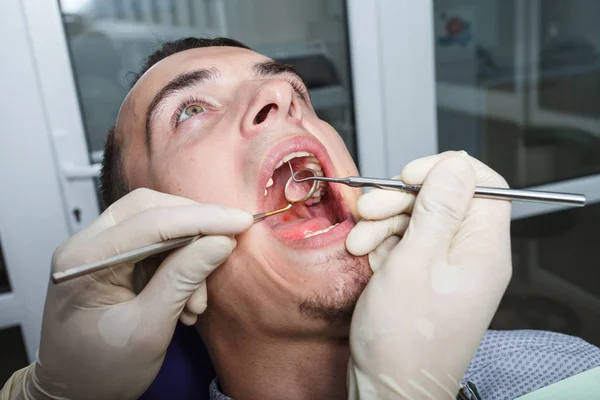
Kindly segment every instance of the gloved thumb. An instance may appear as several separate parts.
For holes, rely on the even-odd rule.
[[[465,217],[474,194],[476,178],[474,169],[466,159],[458,154],[443,159],[436,164],[427,175],[415,202],[409,226],[400,245],[390,255],[391,258],[398,251],[409,252],[427,257],[446,255],[453,239]]]

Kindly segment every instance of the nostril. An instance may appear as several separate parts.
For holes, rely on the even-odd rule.
[[[276,110],[277,108],[278,107],[274,104],[272,103],[265,106],[258,112],[253,121],[254,125],[257,125],[263,123],[267,118],[271,110]]]

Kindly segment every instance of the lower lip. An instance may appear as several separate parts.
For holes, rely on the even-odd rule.
[[[284,243],[286,247],[297,249],[320,249],[336,245],[343,243],[351,230],[356,224],[351,216],[329,231],[321,234],[299,240],[285,239],[271,231],[272,235],[276,237],[280,242]]]

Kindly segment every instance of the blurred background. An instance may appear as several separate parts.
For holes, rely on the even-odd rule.
[[[512,187],[586,193],[590,205],[580,209],[514,203],[512,228],[514,276],[491,327],[495,329],[543,329],[575,335],[600,346],[600,264],[596,258],[600,240],[594,232],[600,221],[600,23],[600,0],[301,0],[63,0],[59,1],[5,0],[0,7],[0,88],[3,92],[0,185],[4,189],[0,201],[0,383],[35,357],[51,254],[59,243],[91,222],[99,213],[97,179],[106,131],[114,122],[133,75],[147,55],[166,41],[189,36],[205,37],[228,36],[240,40],[261,53],[294,66],[305,79],[317,113],[339,131],[363,175],[383,177],[397,175],[408,161],[439,151],[464,149],[502,174]]]

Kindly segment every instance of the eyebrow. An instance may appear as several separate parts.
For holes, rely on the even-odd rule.
[[[302,82],[304,81],[291,64],[285,64],[278,61],[270,60],[272,61],[268,61],[254,64],[252,67],[253,72],[260,77],[271,77],[284,74],[290,74]]]
[[[170,98],[187,89],[201,85],[206,82],[216,80],[220,76],[218,69],[213,68],[209,69],[199,69],[187,72],[177,76],[167,83],[154,97],[147,110],[146,115],[145,127],[146,135],[146,144],[149,154],[151,147],[151,127],[160,109]]]
[[[149,154],[151,153],[151,140],[152,132],[151,128],[160,108],[172,97],[188,89],[199,86],[207,82],[217,80],[221,73],[215,68],[209,69],[199,69],[184,73],[175,77],[170,81],[155,95],[146,112],[145,131],[147,149]],[[300,82],[304,81],[292,65],[282,63],[278,61],[272,60],[254,64],[251,69],[254,74],[258,77],[273,77],[286,74],[291,75]],[[306,100],[306,94],[299,91],[297,87],[294,87],[295,92]]]

